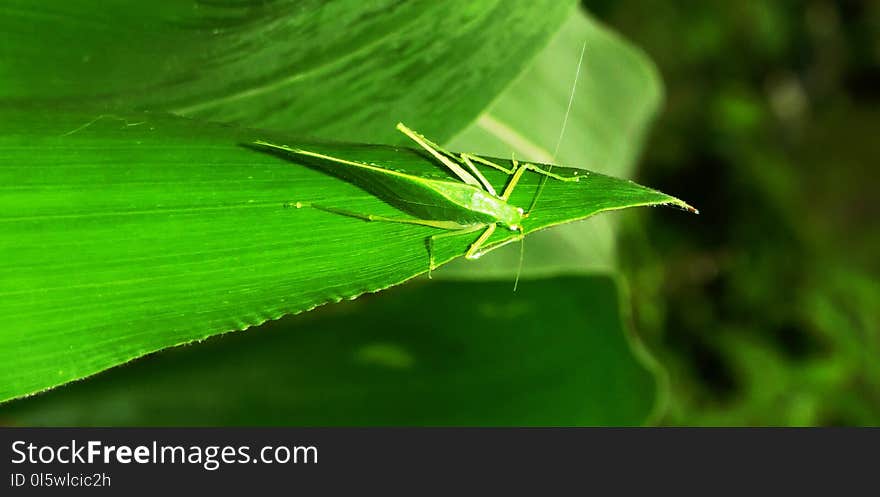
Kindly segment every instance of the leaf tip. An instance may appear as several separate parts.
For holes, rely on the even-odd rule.
[[[669,206],[673,206],[690,213],[699,215],[699,210],[685,202],[681,200],[676,198],[672,202],[665,204]]]

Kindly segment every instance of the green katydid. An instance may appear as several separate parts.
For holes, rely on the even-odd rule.
[[[370,221],[390,222],[420,225],[449,230],[429,237],[429,273],[435,269],[433,246],[435,240],[482,230],[481,234],[469,247],[464,256],[469,259],[477,259],[486,253],[523,238],[524,232],[522,223],[530,214],[523,209],[507,202],[524,172],[531,171],[559,181],[578,182],[582,177],[575,172],[572,176],[562,176],[529,163],[522,163],[512,159],[513,168],[506,168],[490,160],[467,153],[453,154],[399,122],[397,128],[430,154],[460,180],[427,178],[369,164],[348,160],[311,151],[264,141],[255,141],[256,145],[356,168],[360,172],[371,174],[391,191],[409,198],[400,198],[416,218],[395,218],[352,212],[337,208],[299,201],[291,204],[298,208],[308,207]],[[509,180],[500,195],[480,171],[477,164],[494,168],[509,175]],[[519,235],[487,248],[483,247],[500,224]]]
[[[460,182],[452,178],[433,179],[371,164],[353,161],[299,148],[256,140],[256,145],[309,157],[354,168],[360,173],[368,174],[382,184],[382,190],[397,198],[397,204],[415,218],[396,218],[352,212],[337,208],[299,201],[291,204],[299,208],[308,207],[365,220],[421,225],[447,230],[429,237],[429,278],[435,266],[433,247],[436,239],[483,231],[464,254],[467,259],[476,259],[491,251],[524,238],[523,222],[534,208],[547,180],[551,179],[567,182],[577,182],[586,177],[574,171],[571,176],[554,175],[551,164],[546,170],[530,163],[521,163],[512,158],[512,168],[506,168],[492,161],[472,154],[462,153],[456,154],[448,151],[402,124],[398,123],[397,128],[448,169]],[[525,171],[532,171],[543,176],[528,212],[508,202],[510,197]],[[509,179],[500,195],[479,169],[476,164],[490,167],[506,173]],[[586,43],[582,48],[564,119],[553,157],[555,159],[565,130],[586,48]],[[499,225],[518,234],[492,246],[486,244]],[[688,210],[697,211],[687,205]]]

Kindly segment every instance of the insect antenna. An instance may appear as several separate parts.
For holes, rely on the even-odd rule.
[[[520,254],[518,268],[514,284],[513,291],[516,292],[522,269],[523,265],[524,257],[524,236],[523,229],[524,228],[520,227]]]
[[[549,166],[547,170],[551,171],[556,160],[563,138],[566,128],[569,116],[572,108],[575,92],[581,69],[586,47],[586,41],[584,41],[580,54],[574,79],[572,85],[568,102],[562,125]],[[547,181],[548,176],[543,176],[540,182],[534,198],[528,210],[529,213],[534,209]]]
[[[586,41],[584,41],[580,54],[575,75],[562,125],[547,172],[551,172],[557,156],[566,128],[568,119],[572,108],[575,92],[581,69],[586,47]],[[524,258],[524,234],[521,230],[519,264],[515,280],[513,291],[516,291],[521,274]],[[527,212],[532,212],[543,190],[548,177],[545,175],[541,179],[535,196]]]

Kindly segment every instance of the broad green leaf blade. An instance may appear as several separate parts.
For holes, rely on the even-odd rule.
[[[156,0],[148,2],[93,0],[4,1],[0,9],[0,102],[22,104],[94,106],[108,112],[135,108],[167,111],[326,138],[374,142],[400,141],[392,126],[401,119],[443,141],[468,124],[522,70],[556,30],[576,2],[572,0],[542,0],[510,3],[493,0],[448,0],[441,2],[420,2],[340,0],[258,0],[227,2]]]
[[[622,331],[614,282],[608,277],[573,277],[529,281],[514,294],[508,282],[482,283],[428,282],[268,324],[258,330],[216,338],[198,346],[170,350],[36,397],[0,406],[0,425],[174,425],[516,425],[641,425],[651,413],[654,379],[632,356]],[[465,294],[479,296],[478,305],[470,305],[460,297]]]
[[[297,162],[294,157],[272,155],[246,145],[257,139],[273,139],[345,158],[435,173],[442,170],[418,151],[381,146],[297,142],[267,133],[153,114],[100,117],[31,110],[3,112],[0,121],[0,311],[6,325],[0,332],[0,400],[21,396],[77,379],[154,351],[228,331],[243,329],[277,317],[389,287],[428,270],[427,236],[443,231],[421,226],[369,222],[311,209],[286,209],[288,201],[314,201],[359,212],[399,217],[402,213],[360,187]],[[539,207],[528,220],[526,233],[607,210],[643,205],[686,205],[674,198],[628,181],[592,174],[579,183],[548,182]],[[438,264],[462,255],[474,238],[470,235],[446,238],[434,246]],[[538,183],[538,175],[526,174],[511,201],[516,205],[528,205]],[[503,172],[485,172],[496,185],[504,184]],[[499,229],[494,243],[514,233]]]
[[[646,131],[662,100],[662,85],[654,64],[638,49],[581,11],[575,10],[550,43],[536,58],[534,62],[473,125],[454,138],[449,144],[452,149],[471,150],[502,157],[515,153],[518,158],[542,162],[572,165],[619,177],[630,177],[641,148]],[[602,216],[535,235],[528,241],[523,268],[523,277],[579,273],[605,272],[614,271],[614,236],[611,216]],[[519,248],[510,246],[488,255],[473,265],[459,261],[438,272],[437,277],[469,278],[510,277],[518,268]],[[586,49],[565,131],[555,162],[553,156],[568,106],[580,54],[585,42]]]

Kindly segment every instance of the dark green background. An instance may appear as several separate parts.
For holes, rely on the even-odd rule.
[[[673,403],[663,422],[675,424],[880,425],[880,286],[878,276],[880,241],[876,192],[880,128],[880,6],[877,2],[785,1],[725,2],[626,0],[614,2],[587,2],[593,12],[646,50],[658,65],[667,87],[667,102],[647,144],[637,178],[676,196],[686,194],[701,210],[700,223],[666,216],[654,210],[630,216],[620,247],[636,304],[637,328],[670,371]]]

